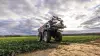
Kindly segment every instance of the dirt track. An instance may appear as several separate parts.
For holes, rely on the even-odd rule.
[[[61,45],[57,47],[59,48],[57,48],[50,53],[49,54],[48,56],[100,56],[100,47],[96,46],[97,45],[93,45],[81,44],[73,44],[69,45]]]
[[[50,49],[39,51],[34,52],[30,53],[22,54],[18,56],[100,56],[100,41],[98,40],[96,41],[91,41],[90,43],[86,44],[80,44],[76,43],[68,45],[58,45],[57,48],[53,49]]]

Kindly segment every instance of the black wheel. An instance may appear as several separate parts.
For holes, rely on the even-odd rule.
[[[38,41],[40,41],[41,43],[42,39],[42,33],[39,32],[38,37]]]
[[[61,42],[62,40],[62,34],[59,32],[57,32],[55,38],[56,43],[57,42]]]
[[[48,43],[49,41],[50,43],[51,38],[50,33],[51,32],[45,31],[43,35],[43,40]]]

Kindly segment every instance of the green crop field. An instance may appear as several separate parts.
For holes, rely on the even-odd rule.
[[[98,39],[100,39],[100,35],[83,35],[81,36],[63,36],[63,38],[62,42],[66,42],[77,43],[81,43],[90,41]]]
[[[51,43],[37,42],[37,37],[33,36],[25,36],[21,37],[1,37],[0,40],[0,56],[12,56],[19,53],[30,52],[36,50],[40,50],[49,48],[53,48],[52,44],[51,46],[52,43]],[[63,39],[61,43],[65,42],[76,43],[82,43],[97,39],[100,39],[100,35],[85,35],[87,36],[83,35],[85,36],[63,36]]]

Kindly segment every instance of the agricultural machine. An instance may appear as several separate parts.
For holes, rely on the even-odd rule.
[[[62,19],[56,16],[53,16],[51,20],[50,20],[38,29],[39,34],[37,35],[39,36],[38,41],[50,42],[52,36],[56,42],[61,42],[62,40],[62,33],[61,35],[62,29],[63,29],[67,26],[64,26],[63,21]]]

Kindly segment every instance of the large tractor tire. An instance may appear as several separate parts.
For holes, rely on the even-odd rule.
[[[38,41],[41,42],[43,37],[42,35],[43,34],[39,32],[38,37]]]
[[[51,39],[50,32],[46,31],[44,31],[43,37],[43,41],[47,43],[49,43]]]
[[[55,38],[56,43],[57,42],[61,42],[62,40],[62,34],[59,32],[57,32]]]

